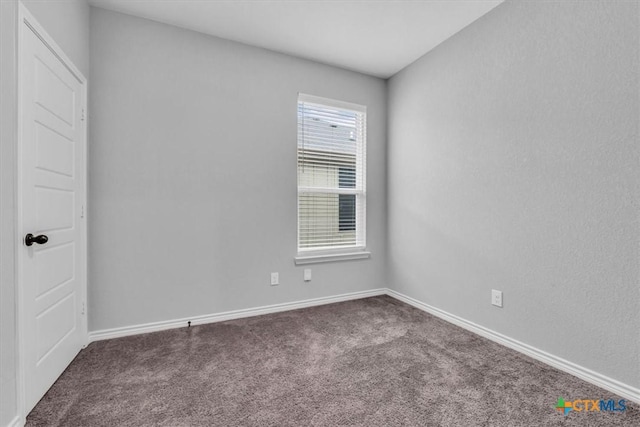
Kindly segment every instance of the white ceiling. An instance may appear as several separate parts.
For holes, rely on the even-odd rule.
[[[501,0],[253,0],[88,0],[91,5],[134,15],[220,37],[384,78],[391,76],[504,1]]]

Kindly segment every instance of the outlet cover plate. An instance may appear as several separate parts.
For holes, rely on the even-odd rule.
[[[492,290],[492,297],[491,301],[492,305],[499,307],[503,307],[502,296],[502,291],[496,290]]]

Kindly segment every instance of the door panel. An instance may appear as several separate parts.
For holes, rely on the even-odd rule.
[[[38,287],[37,298],[70,280],[74,278],[75,261],[74,246],[72,242],[61,245],[40,250],[37,254],[37,259],[35,263],[37,266],[37,283]]]
[[[34,192],[37,200],[36,208],[37,222],[37,229],[42,232],[60,231],[65,229],[70,230],[74,230],[74,208],[75,202],[74,191],[65,189],[42,187],[37,185]],[[51,180],[46,183],[52,185]]]
[[[36,122],[36,157],[37,155],[36,165],[39,169],[64,175],[72,178],[74,174],[74,145],[72,141],[41,124]]]
[[[74,314],[75,310],[75,293],[71,292],[60,300],[48,307],[37,316],[37,335],[40,339],[38,343],[38,364],[58,346],[64,338],[76,329],[76,323]]]
[[[22,246],[20,255],[21,311],[20,315],[23,328],[22,358],[24,362],[25,410],[30,411],[81,349],[85,341],[86,325],[82,304],[86,287],[84,265],[85,231],[82,215],[85,189],[84,164],[86,141],[83,111],[85,83],[77,78],[60,58],[26,23],[21,22],[20,67],[20,91],[21,115],[19,207],[23,236],[29,233],[48,236],[48,241],[30,246]]]
[[[76,78],[72,76],[64,76],[65,70],[64,65],[58,66],[49,62],[45,63],[47,60],[45,52],[44,57],[34,56],[35,72],[35,102],[40,106],[68,125],[73,127],[76,101],[74,86],[72,79]]]

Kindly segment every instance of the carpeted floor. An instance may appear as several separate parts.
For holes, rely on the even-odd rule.
[[[566,417],[554,408],[558,399],[620,399],[610,393],[420,311],[389,297],[383,296],[263,316],[93,343],[83,350],[26,419],[28,426],[454,426],[592,426],[613,425],[640,426],[639,405],[628,405],[625,412],[570,412]]]

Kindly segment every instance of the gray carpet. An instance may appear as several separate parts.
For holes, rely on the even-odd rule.
[[[556,399],[619,399],[611,393],[431,316],[389,297],[383,296],[263,316],[92,343],[82,351],[27,418],[27,426],[472,426],[590,426],[613,425],[640,426],[640,412],[637,405],[629,406],[625,412],[572,412],[566,417],[555,409]]]

